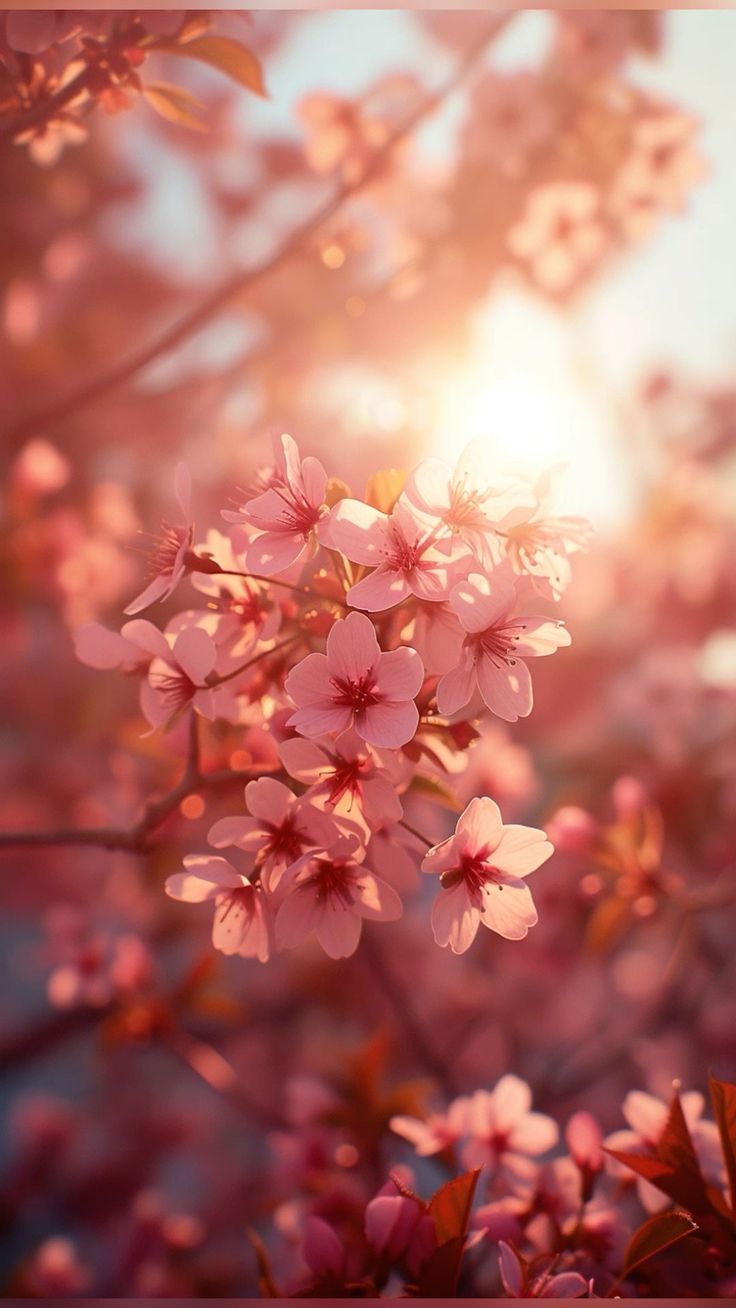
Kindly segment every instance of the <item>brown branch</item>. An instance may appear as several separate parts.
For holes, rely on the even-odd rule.
[[[130,829],[108,827],[52,830],[45,831],[0,832],[0,849],[63,846],[86,846],[137,853],[145,852],[148,847],[148,838],[176,809],[186,796],[213,786],[247,781],[282,770],[277,767],[260,767],[246,770],[222,769],[203,774],[187,770],[178,784],[164,796],[147,804],[139,820]]]
[[[443,87],[427,96],[422,103],[374,154],[360,177],[351,183],[343,182],[317,209],[298,225],[275,252],[254,266],[236,271],[225,278],[175,323],[147,345],[133,351],[120,362],[70,393],[24,417],[6,429],[5,436],[8,441],[18,441],[47,428],[129,381],[138,373],[188,339],[234,298],[256,285],[300,250],[326,222],[335,215],[345,202],[365,189],[376,177],[395,149],[458,88],[483,57],[488,47],[514,14],[501,13],[493,16],[483,33],[461,59]]]

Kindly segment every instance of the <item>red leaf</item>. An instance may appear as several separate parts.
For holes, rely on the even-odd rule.
[[[650,1182],[675,1203],[697,1216],[724,1215],[725,1207],[718,1193],[708,1186],[702,1174],[679,1098],[676,1094],[672,1102],[665,1129],[657,1145],[655,1154],[642,1155],[626,1153],[615,1150],[606,1150],[614,1157]]]
[[[432,1197],[428,1205],[428,1210],[434,1221],[438,1246],[459,1237],[464,1238],[467,1231],[471,1207],[479,1173],[479,1168],[451,1180],[441,1187]]]
[[[710,1081],[710,1090],[714,1113],[719,1130],[729,1181],[732,1210],[736,1205],[736,1085],[718,1080],[711,1076]]]
[[[625,1278],[644,1262],[696,1231],[698,1227],[687,1214],[680,1212],[666,1212],[657,1214],[644,1222],[631,1238],[625,1251],[621,1279]]]

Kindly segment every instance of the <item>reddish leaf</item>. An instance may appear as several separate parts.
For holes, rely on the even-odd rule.
[[[710,1077],[710,1090],[714,1113],[719,1130],[729,1182],[732,1209],[736,1207],[736,1085]]]
[[[206,126],[194,111],[202,108],[201,103],[181,88],[164,83],[150,83],[142,87],[142,94],[156,112],[167,120],[179,125],[202,131],[206,130]]]
[[[166,49],[172,53],[195,59],[217,69],[246,89],[265,98],[266,92],[260,62],[249,48],[228,37],[211,35],[205,35],[181,44],[159,43],[157,48]]]
[[[432,1298],[451,1297],[455,1295],[464,1246],[464,1239],[457,1237],[438,1248],[424,1264],[415,1285],[405,1290],[406,1297]]]
[[[696,1231],[698,1227],[687,1214],[680,1212],[666,1212],[657,1214],[645,1221],[630,1239],[625,1252],[621,1277],[623,1279],[644,1262]]]
[[[480,1169],[475,1169],[451,1180],[441,1187],[432,1197],[428,1205],[428,1210],[434,1221],[438,1245],[442,1245],[447,1242],[459,1237],[464,1238],[467,1230],[471,1207]]]
[[[658,1143],[655,1154],[632,1154],[614,1150],[606,1150],[614,1157],[650,1182],[675,1203],[696,1215],[724,1215],[723,1201],[704,1180],[678,1096],[674,1095],[665,1129]]]
[[[251,1228],[246,1228],[246,1234],[255,1254],[258,1267],[258,1287],[261,1298],[277,1298],[281,1296],[273,1275],[267,1251],[259,1235]]]

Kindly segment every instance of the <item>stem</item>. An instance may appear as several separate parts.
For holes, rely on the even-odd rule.
[[[269,649],[263,650],[229,673],[220,676],[208,683],[213,687],[220,685],[233,679],[264,659],[293,644],[301,638],[301,633],[286,638]]]
[[[404,827],[407,831],[428,848],[432,848],[436,842],[430,839],[402,818],[400,819],[398,824]]]
[[[368,959],[372,976],[380,985],[398,1024],[399,1028],[413,1048],[418,1059],[438,1081],[449,1098],[454,1098],[457,1090],[451,1071],[443,1059],[436,1051],[424,1028],[422,1020],[413,1007],[408,995],[388,968],[383,954],[368,931],[364,930],[361,945],[362,952]]]
[[[169,353],[189,338],[235,297],[256,285],[300,250],[347,200],[362,191],[373,181],[396,147],[404,140],[457,89],[483,57],[489,45],[514,14],[501,13],[493,16],[485,32],[462,57],[453,73],[440,90],[430,93],[404,124],[374,154],[360,178],[350,183],[344,182],[316,210],[297,226],[278,249],[260,263],[230,274],[173,325],[148,344],[70,393],[20,419],[4,432],[7,440],[17,441],[60,421],[127,382],[157,359]]]
[[[260,581],[286,589],[298,595],[338,606],[346,610],[352,611],[349,606],[343,601],[334,597],[321,593],[309,587],[291,583],[272,577],[267,577],[256,574],[245,573],[235,570],[220,569],[217,573],[209,575],[233,576],[248,580]]]
[[[188,795],[215,785],[249,781],[264,775],[272,775],[282,769],[275,767],[260,767],[246,770],[220,769],[203,775],[186,772],[177,786],[160,799],[147,803],[138,822],[130,829],[111,828],[61,829],[47,831],[0,832],[0,849],[63,846],[88,846],[139,853],[146,852],[147,837],[155,831]]]

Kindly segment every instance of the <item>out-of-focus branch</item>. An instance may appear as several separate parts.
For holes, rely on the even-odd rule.
[[[61,829],[46,831],[0,832],[0,849],[63,846],[86,846],[137,853],[145,852],[148,847],[148,838],[176,809],[182,801],[189,795],[214,786],[248,781],[280,770],[280,768],[259,767],[245,770],[222,769],[203,774],[188,769],[177,786],[159,799],[147,803],[137,823],[131,828],[102,827],[98,828]]]
[[[335,215],[345,202],[363,190],[373,181],[397,146],[407,139],[448,97],[454,93],[483,58],[489,46],[514,14],[498,13],[491,17],[483,32],[461,58],[453,72],[440,89],[429,94],[409,117],[374,154],[357,180],[342,183],[318,208],[296,227],[276,251],[256,265],[230,274],[176,322],[148,344],[67,395],[22,418],[5,430],[6,439],[17,441],[44,430],[132,379],[139,372],[186,341],[231,300],[257,284],[301,249],[327,221]]]

